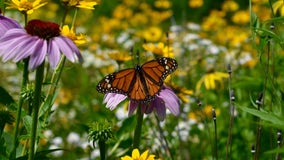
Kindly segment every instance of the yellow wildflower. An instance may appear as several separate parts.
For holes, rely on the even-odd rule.
[[[123,18],[130,19],[132,18],[129,18],[133,16],[133,11],[128,7],[124,5],[119,5],[114,9],[113,13],[112,13],[114,18],[123,19]]]
[[[274,14],[279,13],[281,16],[284,15],[284,1],[282,0],[276,0],[278,1],[274,2],[272,6]]]
[[[222,85],[222,79],[224,78],[228,78],[229,76],[229,74],[228,73],[218,72],[211,71],[207,73],[197,82],[196,89],[198,91],[199,91],[201,87],[201,84],[204,83],[206,89],[216,89],[216,84],[217,86],[216,82],[217,83]]]
[[[61,30],[61,34],[71,39],[74,43],[78,45],[85,44],[87,41],[85,35],[81,34],[81,33],[78,35],[76,35],[75,31],[74,33],[74,29],[72,26],[70,30],[68,25],[64,25]]]
[[[169,0],[157,0],[154,2],[154,6],[158,8],[168,9],[169,8],[173,5],[172,4]]]
[[[212,117],[212,112],[213,106],[211,105],[206,105],[203,109],[204,113],[206,117]],[[216,116],[219,116],[220,114],[220,109],[218,108],[216,109],[215,110]]]
[[[202,6],[203,4],[203,0],[189,0],[188,3],[189,7],[194,8],[198,8]]]
[[[195,122],[200,121],[200,117],[199,113],[197,113],[193,111],[188,113],[188,117],[191,121]]]
[[[47,4],[47,2],[45,2],[41,3],[41,0],[30,1],[26,0],[12,0],[12,2],[10,3],[8,3],[7,9],[16,9],[27,14],[31,14],[35,11],[34,10],[39,8]]]
[[[199,110],[190,111],[188,114],[188,117],[191,121],[197,123],[195,122],[199,122],[204,118],[212,118],[212,112],[213,106],[211,105],[206,105],[203,109],[203,111]],[[216,109],[215,110],[216,116],[219,116],[220,114],[220,109],[218,108]]]
[[[149,51],[156,55],[161,56],[172,57],[174,56],[173,52],[173,48],[169,46],[165,46],[164,43],[160,42],[159,43],[155,45],[156,44],[151,43],[145,44],[143,44],[143,48],[147,51]]]
[[[61,88],[59,92],[59,94],[55,102],[57,104],[67,104],[73,99],[73,95],[71,91],[72,90],[70,90],[66,88]]]
[[[219,28],[224,28],[224,26],[226,25],[226,21],[225,18],[224,20],[225,12],[221,11],[213,10],[208,17],[207,16],[202,24],[202,29],[206,31],[213,31],[221,29]]]
[[[239,11],[235,13],[232,18],[232,21],[237,24],[244,24],[249,23],[250,19],[250,16],[248,11]]]
[[[230,0],[228,0],[224,2],[222,6],[222,10],[225,11],[230,12],[235,11],[239,9],[239,7],[238,3],[234,2],[236,1]]]
[[[109,53],[109,57],[114,60],[115,60],[120,64],[123,62],[131,60],[132,56],[129,55],[129,53],[125,52],[114,51],[114,52]]]
[[[150,28],[143,31],[143,35],[142,35],[145,40],[148,41],[153,42],[157,41],[161,39],[163,33],[161,29],[161,28],[153,26],[154,27],[150,27]]]
[[[63,0],[61,1],[69,6],[70,6],[86,9],[91,9],[91,10],[95,8],[93,7],[99,4],[99,1],[97,0]]]
[[[121,160],[155,160],[155,155],[148,155],[149,151],[150,150],[147,150],[140,155],[140,153],[138,149],[134,149],[132,152],[132,157],[128,156],[121,157]]]

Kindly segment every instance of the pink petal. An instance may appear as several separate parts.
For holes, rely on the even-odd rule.
[[[54,41],[50,41],[48,48],[48,52],[47,50],[49,61],[51,68],[55,68],[59,62],[60,58],[60,53],[59,46]]]
[[[171,89],[166,88],[166,89],[161,90],[160,94],[157,96],[164,100],[166,106],[171,112],[172,113],[177,116],[180,112],[179,107],[180,106],[178,97],[177,96]]]
[[[29,70],[33,70],[34,69],[43,63],[44,60],[47,52],[47,41],[42,39],[38,39],[38,41],[40,41],[39,45],[36,46],[34,51],[36,51],[30,56],[29,65]]]
[[[120,94],[113,93],[109,93],[105,95],[104,99],[104,103],[106,103],[106,107],[110,109],[111,110],[115,109],[119,103],[120,103],[127,98],[127,96]]]

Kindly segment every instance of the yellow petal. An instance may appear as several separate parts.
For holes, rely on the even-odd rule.
[[[275,2],[275,4],[274,2],[272,6],[274,14],[276,14],[278,9],[283,6],[283,0],[279,0]]]
[[[64,25],[61,30],[61,34],[67,36],[69,34],[70,30],[68,25]]]
[[[282,5],[279,9],[280,15],[283,16],[284,14],[284,5]]]
[[[155,160],[155,155],[149,155],[147,159],[148,160]]]
[[[206,89],[210,89],[210,74],[206,75],[205,74],[204,84]]]
[[[129,156],[123,156],[125,157],[121,157],[121,160],[134,160]]]
[[[27,14],[32,14],[34,10],[32,9],[30,10],[29,11],[28,9]]]
[[[206,77],[205,83],[205,87],[208,89],[215,89],[215,85],[214,74],[208,74]]]
[[[147,151],[143,152],[140,158],[140,159],[145,160],[147,160],[149,150],[145,150]]]
[[[34,5],[32,6],[36,6],[40,4],[41,0],[35,0],[32,4]]]
[[[135,159],[136,159],[140,158],[140,154],[138,149],[134,149],[132,152],[132,158]]]
[[[197,82],[196,86],[196,90],[199,91],[201,87],[201,84],[204,82],[205,76],[204,76]]]
[[[32,9],[37,9],[47,4],[47,2],[43,3],[40,4],[35,6],[33,5],[34,8]]]
[[[20,5],[20,1],[16,0],[12,0],[12,2],[18,6]]]
[[[218,75],[218,77],[224,78],[228,78],[229,76],[229,74],[227,73],[220,72],[216,72],[214,73]]]

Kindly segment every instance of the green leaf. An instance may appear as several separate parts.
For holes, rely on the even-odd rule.
[[[32,117],[28,115],[27,115],[23,117],[23,123],[25,127],[26,128],[28,133],[31,133],[32,125]]]
[[[15,103],[15,102],[12,97],[4,88],[0,86],[0,103],[4,105],[8,105],[14,103]]]
[[[268,122],[272,123],[271,126],[277,126],[277,128],[284,128],[284,120],[283,118],[278,116],[273,113],[262,111],[260,111],[258,110],[245,107],[241,107],[242,110],[251,114],[258,117],[263,120]]]
[[[57,151],[63,150],[65,149],[52,149],[50,150],[45,150],[37,152],[36,151],[35,159],[40,160],[49,160],[52,158],[47,157],[47,154]],[[28,155],[24,155],[26,156],[19,157],[14,160],[28,160]]]
[[[284,153],[284,147],[280,147],[282,148],[278,148],[264,152],[267,154],[271,154],[280,153]]]

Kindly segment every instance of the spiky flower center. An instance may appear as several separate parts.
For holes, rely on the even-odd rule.
[[[25,28],[28,34],[32,35],[33,36],[37,36],[43,39],[49,40],[51,38],[56,37],[60,35],[60,26],[58,24],[51,22],[47,22],[39,20],[30,20]]]

